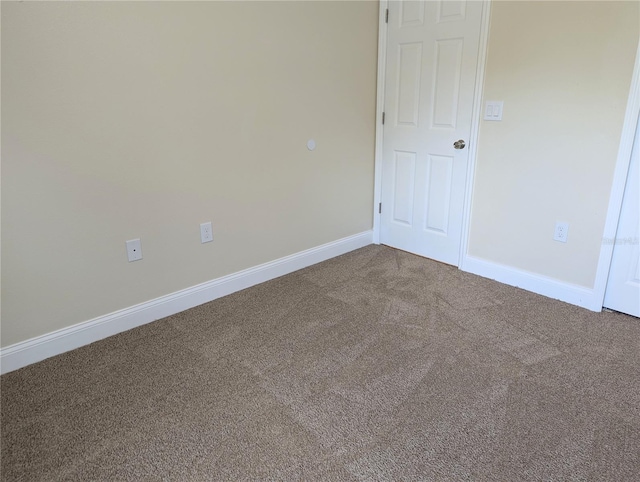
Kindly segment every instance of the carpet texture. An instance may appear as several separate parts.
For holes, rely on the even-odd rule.
[[[580,480],[609,481],[640,480],[640,320],[617,313],[595,313],[471,275],[445,265],[382,246],[373,245],[5,375],[1,377],[1,480],[354,480]]]

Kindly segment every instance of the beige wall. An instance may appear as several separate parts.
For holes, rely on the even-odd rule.
[[[143,3],[2,3],[2,347],[370,228],[372,223],[377,14],[377,2]],[[484,99],[505,101],[503,122],[481,124],[469,247],[471,255],[571,283],[592,287],[640,23],[637,2],[493,2]],[[129,264],[125,258],[124,240],[142,237],[144,261]],[[570,223],[569,242],[561,245],[551,239],[556,219]],[[198,224],[213,220],[215,243],[200,245]],[[312,136],[318,143],[317,151],[308,152],[304,144]]]
[[[375,102],[378,5],[374,2],[220,2],[2,3],[2,347],[237,271],[372,228]],[[127,263],[124,241],[141,237],[144,260]],[[215,243],[200,245],[199,222],[213,221]],[[311,153],[305,148],[308,138],[315,138],[318,148]]]
[[[640,15],[638,2],[511,2],[495,1],[492,6],[484,100],[504,100],[503,121],[481,123],[468,253],[473,256],[565,282],[591,288],[594,283],[613,174],[639,34]],[[564,244],[552,240],[556,220],[569,223],[568,242]]]

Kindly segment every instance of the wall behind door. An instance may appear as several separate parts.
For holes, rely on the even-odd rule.
[[[500,265],[588,288],[593,287],[625,109],[639,36],[640,3],[634,2],[493,2],[484,93],[484,100],[504,100],[504,109],[502,122],[481,121],[469,243],[469,255]],[[556,220],[569,223],[568,243],[564,244],[552,240]]]
[[[331,241],[371,229],[378,5],[372,2],[2,2],[2,347]],[[141,237],[144,260],[127,264],[124,241]],[[215,243],[200,245],[199,223],[212,220]],[[318,149],[310,153],[305,144],[313,136]]]

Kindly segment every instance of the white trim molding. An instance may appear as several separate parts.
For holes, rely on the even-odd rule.
[[[45,359],[180,312],[230,294],[366,246],[373,243],[373,231],[367,231],[360,233],[222,277],[130,307],[0,349],[0,373],[4,374]]]
[[[384,109],[386,70],[386,56],[387,34],[386,12],[388,8],[388,0],[381,0],[379,4],[378,50],[377,83],[376,118],[375,147],[374,172],[374,198],[373,221],[373,241],[376,245],[380,243],[380,217],[379,206],[381,201],[382,183],[383,138],[383,129],[382,118]]]
[[[548,277],[507,266],[483,259],[470,256],[465,256],[464,265],[461,269],[467,272],[498,281],[505,284],[521,288],[528,291],[575,305],[594,311],[601,311],[602,304],[594,290],[585,287],[564,282]]]
[[[462,222],[458,267],[462,267],[468,250],[473,196],[473,191],[477,161],[477,149],[480,125],[482,117],[482,102],[483,98],[489,36],[491,12],[491,0],[485,0],[483,4],[477,66],[472,116],[471,130],[468,149],[469,149]]]
[[[640,41],[637,48],[635,63],[631,81],[629,94],[614,173],[604,230],[602,239],[615,239],[620,215],[625,187],[627,180],[633,145],[640,114]],[[613,253],[614,243],[606,243],[602,242],[596,273],[594,289],[595,295],[599,301],[600,309],[603,305]]]

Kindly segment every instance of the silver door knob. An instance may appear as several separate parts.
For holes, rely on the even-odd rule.
[[[459,150],[464,148],[466,145],[465,141],[461,139],[459,140],[454,142],[453,145],[454,148]]]

